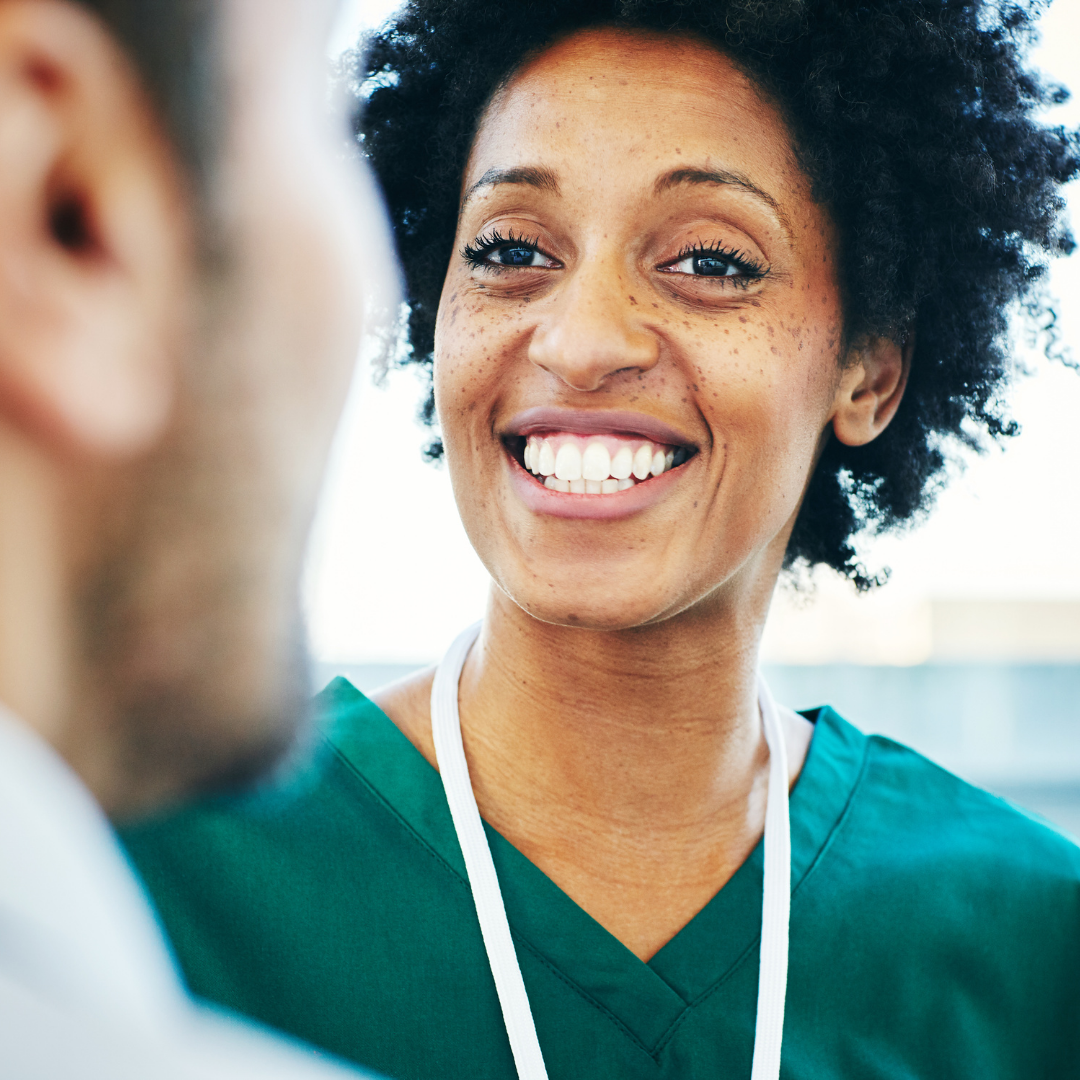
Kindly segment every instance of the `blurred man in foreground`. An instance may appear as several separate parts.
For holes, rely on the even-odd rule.
[[[185,998],[152,915],[108,828],[105,815],[127,817],[189,792],[241,782],[270,769],[293,743],[307,690],[296,592],[303,550],[327,452],[357,350],[367,264],[385,278],[392,263],[373,204],[366,216],[340,126],[326,115],[325,39],[336,5],[327,0],[0,0],[0,703],[0,1075],[6,1077],[313,1077],[339,1075],[295,1049],[198,1010]]]

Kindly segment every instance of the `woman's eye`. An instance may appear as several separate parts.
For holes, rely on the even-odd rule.
[[[496,265],[511,267],[543,267],[550,268],[556,265],[554,261],[535,248],[529,246],[517,244],[507,244],[494,249],[487,254],[487,261]]]
[[[515,268],[559,268],[561,264],[539,250],[535,239],[514,235],[512,231],[507,235],[494,230],[463,246],[461,253],[464,260],[476,269]]]
[[[686,256],[664,268],[671,272],[702,276],[732,277],[745,275],[745,271],[738,263],[720,255],[698,252]]]

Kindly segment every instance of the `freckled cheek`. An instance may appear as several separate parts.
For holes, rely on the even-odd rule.
[[[790,375],[772,389],[770,414],[773,441],[777,451],[773,454],[774,468],[786,478],[784,482],[794,496],[801,488],[813,464],[823,431],[827,428],[833,397],[837,365],[835,350],[807,349],[792,358]]]
[[[441,314],[435,341],[434,386],[436,406],[443,437],[452,466],[465,466],[468,459],[479,465],[482,457],[490,457],[495,445],[491,438],[491,419],[507,378],[506,365],[501,358],[493,320],[476,314],[463,307],[455,324]]]
[[[748,329],[727,339],[712,357],[696,364],[693,382],[694,397],[725,460],[725,467],[762,476],[801,472],[818,439],[828,403],[827,369],[835,365],[831,353],[819,348],[809,350],[787,334],[769,334],[766,326],[758,332]]]
[[[739,333],[695,341],[685,353],[692,358],[692,376],[687,382],[698,407],[718,440],[727,441],[738,433],[770,427],[769,417],[779,388],[783,385],[787,365],[775,349],[771,348],[764,332],[760,334],[741,327]]]
[[[507,377],[526,354],[527,334],[526,311],[491,305],[480,296],[445,302],[440,309],[435,336],[435,364],[436,398],[440,405],[457,402],[463,392],[481,393],[483,386],[490,386]]]

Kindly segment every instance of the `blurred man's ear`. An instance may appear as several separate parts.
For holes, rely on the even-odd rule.
[[[126,57],[102,25],[80,5],[62,0],[3,0],[0,4],[0,421],[56,453],[95,456],[127,455],[144,449],[160,435],[169,418],[180,342],[186,328],[190,298],[188,197],[168,144]]]

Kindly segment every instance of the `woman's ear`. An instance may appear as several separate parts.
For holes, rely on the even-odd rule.
[[[129,62],[105,28],[82,5],[61,0],[5,0],[0,6],[0,420],[54,452],[81,455],[126,455],[145,449],[161,434],[170,415],[179,346],[187,326],[191,279],[188,197],[170,147]]]
[[[832,420],[833,430],[838,440],[845,445],[856,446],[867,444],[877,437],[890,423],[900,403],[907,383],[914,345],[914,336],[910,333],[901,344],[887,338],[872,338],[853,348],[843,369],[834,405]]]

